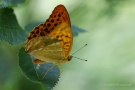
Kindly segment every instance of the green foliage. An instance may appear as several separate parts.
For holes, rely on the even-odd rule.
[[[24,48],[21,48],[19,52],[19,65],[22,70],[24,74],[29,80],[33,82],[38,83],[46,90],[47,88],[47,90],[51,90],[55,85],[57,83],[59,74],[60,74],[59,68],[56,66],[55,65],[52,69],[51,67],[54,65],[51,63],[47,63],[40,65],[41,66],[35,65],[33,64],[31,56],[25,52]],[[45,76],[42,80],[42,78],[45,74]],[[46,75],[47,70],[48,72]]]
[[[8,7],[4,7],[6,8],[1,8],[0,11],[0,40],[3,41],[9,42],[11,44],[18,44],[24,42],[26,39],[26,34],[24,30],[20,27],[17,21],[15,14],[13,13],[13,9],[12,9]]]
[[[17,4],[21,4],[25,2],[27,0],[1,0],[0,3],[0,9],[1,7],[5,7],[8,6],[6,7],[11,6],[16,6]]]

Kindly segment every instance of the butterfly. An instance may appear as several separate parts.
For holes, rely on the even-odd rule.
[[[27,41],[25,45],[25,51],[30,54],[34,56],[36,58],[33,62],[36,64],[43,64],[49,62],[53,63],[55,65],[59,65],[67,62],[71,60],[72,58],[73,57],[69,55],[72,48],[73,37],[71,28],[71,24],[69,15],[65,7],[66,6],[59,4],[61,5],[56,6],[53,11],[49,18],[47,19],[45,23],[41,24],[36,27],[31,31],[29,37],[28,35]]]

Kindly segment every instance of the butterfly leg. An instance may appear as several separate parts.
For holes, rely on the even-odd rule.
[[[57,65],[59,66],[61,70],[59,74],[57,76],[54,82],[55,83],[56,82],[58,78],[64,70],[61,65]]]
[[[46,72],[42,78],[40,80],[44,79],[47,74],[52,68],[56,66],[56,64],[53,64]]]
[[[59,65],[61,69],[61,71],[59,75],[60,77],[60,75],[64,70],[62,66],[60,65]]]

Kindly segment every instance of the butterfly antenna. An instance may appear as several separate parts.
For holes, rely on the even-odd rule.
[[[87,61],[87,60],[79,58],[77,57],[73,56],[71,56],[80,60]]]
[[[88,45],[86,43],[85,45],[72,54],[71,57],[73,55],[84,47]]]
[[[88,45],[86,43],[85,45],[72,54],[71,56],[80,60],[86,61],[88,60],[83,59],[73,56],[73,55],[84,47]]]

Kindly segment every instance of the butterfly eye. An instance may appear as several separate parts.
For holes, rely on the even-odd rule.
[[[68,56],[68,61],[71,61],[72,57],[73,56]]]
[[[68,58],[68,62],[69,61],[72,59]]]

